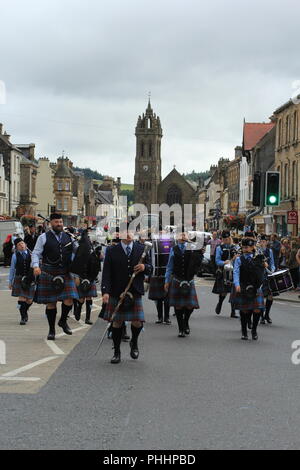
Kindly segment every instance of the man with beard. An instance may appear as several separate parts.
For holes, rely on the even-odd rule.
[[[74,280],[69,271],[73,253],[75,253],[78,247],[77,243],[73,241],[71,235],[63,231],[63,222],[61,214],[53,213],[50,217],[50,230],[39,236],[32,254],[32,266],[34,270],[34,275],[39,277],[36,293],[35,301],[40,304],[46,304],[46,315],[48,320],[49,328],[48,340],[55,340],[55,326],[57,310],[57,302],[62,302],[61,317],[58,324],[63,330],[65,334],[72,335],[72,332],[67,323],[67,317],[73,305],[73,299],[78,299],[78,295]],[[41,268],[39,265],[41,259],[42,261]]]

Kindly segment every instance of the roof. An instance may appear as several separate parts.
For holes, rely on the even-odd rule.
[[[104,204],[113,204],[113,200],[112,191],[102,191],[100,190],[95,193],[95,199],[97,203]]]
[[[243,140],[243,150],[252,150],[259,141],[276,125],[274,122],[266,123],[244,123]]]
[[[66,164],[64,160],[61,160],[59,164],[58,165],[55,175],[55,177],[66,178],[72,178],[72,173],[68,166]]]

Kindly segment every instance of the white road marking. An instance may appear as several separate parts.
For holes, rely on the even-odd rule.
[[[12,377],[18,375],[18,373],[26,371],[31,369],[35,367],[40,365],[58,358],[58,356],[52,356],[34,362],[22,367],[9,372],[1,375],[3,376],[1,377]]]
[[[46,339],[45,338],[45,343],[49,346],[53,353],[57,355],[65,355],[64,351],[57,346],[54,341],[50,341]]]
[[[37,377],[8,377],[0,376],[0,380],[7,381],[20,381],[27,382],[25,381],[31,382],[40,381],[41,379]]]

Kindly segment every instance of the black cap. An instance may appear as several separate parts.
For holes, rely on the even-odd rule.
[[[224,238],[229,238],[231,236],[229,231],[224,230],[224,232],[223,230],[221,236],[224,240]]]
[[[21,238],[19,237],[15,239],[14,242],[15,247],[17,247],[18,243],[25,241]]]
[[[244,237],[250,237],[254,238],[255,236],[255,234],[251,231],[247,231],[246,233],[245,231]]]
[[[264,234],[260,236],[260,239],[263,240],[267,241],[268,239],[266,235]]]
[[[253,239],[249,238],[245,238],[243,239],[242,240],[242,246],[249,246],[251,247],[255,245],[255,241]]]
[[[58,219],[62,219],[62,217],[61,213],[52,213],[50,216],[50,221]]]

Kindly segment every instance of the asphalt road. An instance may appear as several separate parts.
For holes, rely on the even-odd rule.
[[[299,319],[300,305],[289,303],[275,303],[272,311],[273,325],[259,327],[259,342],[241,342],[239,321],[229,318],[229,305],[225,301],[222,316],[216,316],[214,312],[216,297],[211,292],[211,281],[200,282],[204,284],[197,288],[202,309],[194,312],[191,318],[191,337],[178,338],[174,316],[172,326],[155,325],[155,311],[153,302],[145,301],[147,323],[140,339],[140,358],[136,362],[129,357],[129,344],[122,343],[122,364],[110,365],[112,343],[106,339],[98,355],[93,356],[105,324],[99,319],[67,355],[38,393],[0,393],[0,449],[160,449],[298,449],[300,445],[300,379],[300,365],[292,365],[292,342],[300,339]]]

